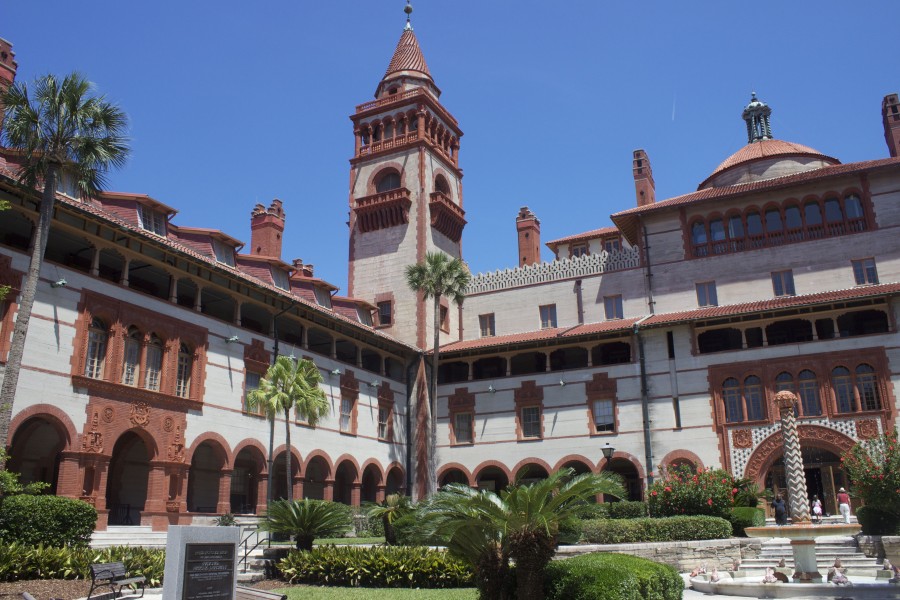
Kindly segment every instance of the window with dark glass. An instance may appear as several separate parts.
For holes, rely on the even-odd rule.
[[[332,300],[331,295],[328,289],[322,287],[314,286],[314,292],[317,304],[325,308],[332,309]]]
[[[748,376],[744,382],[744,396],[747,414],[747,420],[753,421],[757,420],[761,420],[765,418],[765,409],[763,401],[763,390],[760,378],[756,376]]]
[[[691,229],[692,235],[692,243],[695,245],[701,245],[707,243],[707,238],[705,225],[702,221],[698,221],[693,224]]]
[[[495,335],[495,317],[494,313],[488,313],[490,314],[479,315],[479,321],[481,337],[490,337]]]
[[[541,323],[541,328],[554,328],[557,326],[556,311],[556,307],[555,303],[550,305],[543,305],[539,307]]]
[[[378,414],[378,437],[383,440],[387,439],[388,435],[388,421],[390,412],[388,408],[384,407],[379,407]]]
[[[881,410],[881,402],[876,379],[875,370],[871,365],[865,364],[861,364],[856,369],[856,385],[861,405],[861,410],[871,411],[871,410]]]
[[[540,414],[541,410],[539,406],[530,406],[521,408],[521,417],[522,437],[527,438],[541,438],[541,433]]]
[[[621,243],[619,238],[613,238],[611,239],[607,239],[603,241],[604,249],[609,253],[616,252],[621,250]]]
[[[161,236],[166,236],[166,218],[164,214],[158,211],[155,211],[144,205],[140,205],[138,213],[141,227],[145,230]]]
[[[874,258],[868,258],[864,259],[851,261],[856,285],[876,284],[879,282]]]
[[[454,430],[455,443],[472,443],[474,438],[473,436],[472,419],[472,413],[468,412],[464,412],[460,413],[455,413],[453,422]]]
[[[718,306],[717,298],[716,285],[714,281],[710,282],[701,282],[696,284],[696,289],[698,302],[698,306],[702,307],[709,306]]]
[[[803,416],[818,416],[822,414],[819,393],[819,388],[817,378],[814,372],[810,370],[802,370],[798,376],[799,382],[799,394]]]
[[[609,432],[615,432],[614,401],[610,399],[605,399],[601,400],[593,400],[592,413],[594,424],[594,429],[596,433]]]
[[[146,370],[144,382],[144,387],[149,390],[156,391],[160,391],[160,384],[162,367],[163,351],[162,341],[155,335],[151,335],[150,340],[146,352]]]
[[[784,271],[778,271],[771,274],[774,292],[775,297],[786,296],[791,296],[795,295],[794,280],[793,282],[792,270],[786,270]]]
[[[185,344],[181,344],[179,351],[178,357],[176,379],[176,388],[175,392],[177,396],[184,398],[190,397],[190,388],[192,364],[192,355],[189,349]]]
[[[615,295],[613,296],[605,296],[604,300],[605,316],[607,320],[622,319],[623,317],[623,301],[621,295]]]
[[[129,327],[124,349],[122,381],[123,385],[136,386],[139,380],[141,344],[141,335],[138,329],[133,327]]]
[[[244,411],[251,414],[263,415],[265,411],[265,407],[260,403],[256,403],[252,408],[248,400],[251,393],[259,388],[261,377],[260,373],[249,371],[245,375],[244,392]]]
[[[758,212],[752,212],[747,215],[747,233],[752,236],[757,236],[763,233],[762,221]]]
[[[576,244],[571,247],[571,255],[574,257],[579,257],[588,254],[588,246],[585,242],[580,244]]]
[[[850,372],[846,367],[839,366],[832,369],[831,382],[835,398],[837,411],[841,413],[847,413],[855,411],[855,397]]]
[[[828,223],[837,223],[843,221],[843,213],[841,209],[840,203],[837,198],[829,198],[825,200],[825,218]]]
[[[400,175],[395,172],[389,172],[382,176],[378,181],[376,185],[376,191],[380,193],[400,188],[401,186],[401,182]]]
[[[103,376],[106,354],[108,338],[107,328],[104,322],[99,319],[94,318],[89,329],[88,342],[87,359],[85,363],[85,376],[90,378],[101,379]]]
[[[788,205],[785,210],[785,224],[787,229],[794,230],[802,228],[802,220],[800,210],[797,205]]]
[[[744,422],[740,384],[736,378],[727,378],[723,384],[723,398],[726,418],[726,422]]]
[[[383,326],[392,324],[392,303],[389,301],[377,302],[378,318],[378,324]]]

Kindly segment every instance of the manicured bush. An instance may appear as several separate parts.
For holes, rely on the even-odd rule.
[[[309,499],[291,501],[279,500],[271,503],[266,514],[266,519],[260,523],[260,528],[275,534],[287,534],[295,538],[298,549],[307,550],[311,549],[315,538],[330,538],[341,537],[353,529],[353,514],[350,506],[335,502]]]
[[[156,587],[163,581],[165,558],[165,550],[134,547],[118,547],[103,549],[93,549],[82,547],[66,547],[60,548],[46,547],[42,545],[30,546],[15,541],[11,543],[0,543],[0,581],[12,581],[32,579],[86,579],[90,577],[89,566],[96,563],[122,562],[130,575],[142,575],[146,577],[147,585]]]
[[[95,507],[80,500],[55,496],[18,495],[4,498],[0,507],[0,539],[15,541],[28,545],[42,545],[56,547],[72,546],[79,547],[87,547],[96,524],[97,514]]]
[[[642,501],[618,501],[620,502],[605,503],[609,519],[631,519],[649,517],[648,504]]]
[[[868,535],[900,535],[900,516],[890,512],[887,512],[875,507],[866,505],[859,508],[856,512],[857,518],[862,528],[862,533]]]
[[[701,468],[694,472],[687,466],[673,467],[667,471],[665,479],[654,482],[649,491],[649,507],[651,516],[658,517],[685,515],[706,515],[722,517],[727,519],[734,504],[734,498],[738,491],[733,478],[728,472],[720,469],[714,470],[705,470]]]
[[[882,512],[891,513],[900,518],[900,446],[896,431],[878,437],[857,443],[840,458],[852,482],[850,493],[862,499],[867,506],[876,507]]]
[[[683,581],[675,568],[641,558],[627,555],[611,553],[594,553],[559,561],[555,561],[548,565],[545,575],[545,600],[681,600],[683,592]]]
[[[765,525],[765,512],[763,509],[739,506],[733,508],[729,516],[729,521],[731,522],[734,536],[739,537],[747,537],[744,531],[745,527],[756,527]]]
[[[690,517],[680,517],[625,519],[587,520],[582,522],[582,542],[604,544],[679,541],[729,538],[732,533],[732,525],[726,520],[718,517],[702,516],[692,516]]]
[[[443,551],[419,547],[377,547],[326,546],[315,548],[311,551],[293,551],[277,565],[283,579],[291,583],[303,583],[321,585],[363,587],[409,588],[450,588],[471,586],[473,581],[471,570],[464,564]]]

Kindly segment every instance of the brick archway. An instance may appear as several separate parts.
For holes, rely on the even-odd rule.
[[[781,438],[781,432],[777,431],[765,439],[756,447],[748,460],[744,473],[744,477],[756,482],[760,486],[764,486],[766,474],[775,462],[783,453],[783,444]],[[819,448],[833,453],[839,456],[854,446],[855,440],[833,429],[815,425],[799,425],[798,430],[801,446]]]
[[[704,464],[697,454],[691,451],[683,449],[679,449],[677,450],[673,450],[665,455],[659,465],[661,475],[664,475],[668,468],[674,463],[690,462],[696,468],[704,468]]]

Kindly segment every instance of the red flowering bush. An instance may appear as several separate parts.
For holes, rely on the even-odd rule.
[[[723,470],[707,470],[699,469],[696,473],[686,466],[678,466],[668,469],[665,480],[658,480],[649,488],[649,502],[650,514],[655,517],[686,515],[708,515],[721,517],[727,519],[734,504],[734,497],[737,492],[734,480],[730,474]]]
[[[843,465],[851,480],[851,491],[853,495],[862,499],[867,506],[876,508],[881,511],[900,516],[900,449],[896,432],[892,432],[872,439],[858,443],[842,456]]]

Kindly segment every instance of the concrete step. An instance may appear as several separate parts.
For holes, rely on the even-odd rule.
[[[99,548],[118,546],[140,546],[154,548],[165,548],[167,537],[166,531],[152,531],[151,526],[111,526],[103,531],[95,531],[92,535],[90,547]]]
[[[241,572],[237,573],[236,577],[238,583],[251,583],[261,581],[265,579],[265,574],[262,572],[254,572]]]

